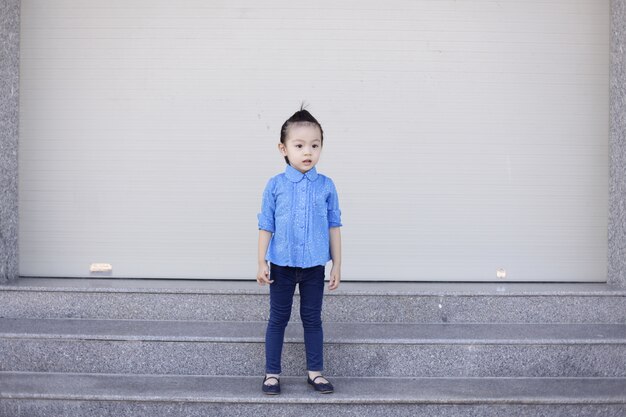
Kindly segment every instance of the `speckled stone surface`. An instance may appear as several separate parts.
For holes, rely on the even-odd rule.
[[[160,402],[115,401],[39,400],[4,400],[0,402],[0,417],[170,417],[174,416],[197,417],[249,417],[337,416],[348,417],[430,417],[436,416],[457,417],[501,417],[505,416],[528,417],[624,417],[626,406],[622,404],[520,404],[514,402],[507,404],[329,404],[319,403],[312,408],[310,404],[281,403],[277,398],[276,402],[259,404],[239,403]]]
[[[530,377],[567,376],[626,377],[626,325],[572,324],[551,325],[545,324],[382,324],[328,323],[325,327],[325,369],[327,374],[342,376],[474,376],[523,376]],[[0,326],[0,370],[23,371],[184,374],[223,375],[259,375],[263,373],[264,355],[264,323],[225,323],[125,321],[0,319]],[[283,356],[283,375],[305,374],[302,326],[294,325],[288,328]]]
[[[20,0],[3,0],[0,4],[0,283],[18,279],[18,129],[19,119],[18,115],[19,103],[19,30]]]
[[[252,377],[155,376],[40,374],[20,374],[0,373],[0,416],[22,417],[51,416],[77,417],[104,416],[262,416],[329,415],[377,417],[400,416],[546,416],[583,416],[622,417],[626,411],[626,379],[581,378],[529,379],[488,378],[482,379],[432,378],[381,379],[377,378],[334,378],[335,393],[328,395],[318,394],[308,387],[303,378],[282,377],[281,382],[282,393],[278,396],[265,396],[260,391],[260,378]]]
[[[324,348],[325,372],[332,376],[419,376],[423,377],[468,376],[475,377],[498,376],[518,377],[579,376],[616,377],[626,376],[624,361],[626,349],[623,345],[472,345],[431,344],[427,345],[351,345],[326,343]],[[0,344],[3,355],[0,359],[0,370],[15,371],[117,373],[141,374],[263,375],[264,347],[262,343],[213,343],[173,342],[165,343],[143,342],[3,339]],[[286,375],[305,375],[305,357],[303,345],[299,343],[286,343],[283,351],[282,372]]]
[[[515,344],[560,344],[564,343],[579,344],[626,344],[626,324],[559,324],[479,323],[457,324],[387,323],[349,323],[327,322],[324,326],[324,338],[329,343],[363,344],[376,343],[413,344],[467,343],[482,344],[504,343]],[[227,322],[134,320],[0,318],[0,338],[117,340],[208,342],[263,342],[266,321]],[[292,323],[287,326],[285,338],[290,341],[302,341],[303,331],[301,324]]]
[[[368,283],[344,282],[336,292],[327,292],[324,301],[323,320],[339,322],[515,323],[626,323],[626,290],[604,284],[568,283],[551,284],[535,283]],[[150,280],[34,278],[22,278],[15,282],[0,286],[0,317],[76,318],[227,321],[255,321],[267,319],[269,310],[268,288],[258,286],[255,282],[227,281]],[[291,320],[299,321],[299,297],[295,296]]]
[[[610,119],[610,143],[609,208],[608,231],[608,282],[626,288],[626,0],[611,0],[611,54]]]
[[[326,343],[324,348],[325,372],[332,376],[420,376],[424,377],[465,376],[477,377],[494,376],[542,377],[553,376],[587,376],[620,377],[626,376],[624,361],[626,349],[623,345],[478,345],[440,344],[418,345],[351,345]],[[0,345],[3,355],[0,359],[0,369],[15,371],[120,373],[139,374],[263,375],[264,345],[260,343],[220,343],[174,342],[163,343],[128,341],[89,341],[2,339]],[[302,343],[286,343],[283,351],[282,372],[286,375],[305,375],[305,355]]]
[[[0,375],[0,398],[60,399],[71,398],[77,400],[184,401],[195,402],[279,403],[304,404],[387,404],[394,403],[417,404],[423,403],[438,404],[455,403],[478,404],[501,404],[505,403],[534,404],[626,404],[626,378],[545,378],[540,380],[531,378],[332,378],[336,391],[331,395],[324,395],[314,392],[303,377],[281,377],[281,395],[276,397],[264,395],[260,389],[261,379],[257,377],[239,377],[142,375],[88,374],[2,373]]]

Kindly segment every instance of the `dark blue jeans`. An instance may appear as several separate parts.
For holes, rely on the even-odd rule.
[[[295,287],[299,284],[300,302],[300,315],[304,331],[304,339],[306,354],[307,370],[314,371],[323,371],[323,335],[321,313],[324,287],[325,269],[324,265],[305,268],[281,266],[270,263],[270,280],[275,280],[270,286],[270,315],[267,327],[265,340],[266,356],[266,373],[281,374],[281,357],[285,330],[290,318]]]

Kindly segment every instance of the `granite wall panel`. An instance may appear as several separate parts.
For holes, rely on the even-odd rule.
[[[0,5],[0,283],[18,279],[18,152],[19,66],[19,32],[20,0],[1,0]]]
[[[610,70],[611,74],[610,91],[610,146],[609,150],[610,160],[609,191],[608,248],[608,282],[626,289],[626,53],[626,0],[613,0],[611,6],[611,57]]]

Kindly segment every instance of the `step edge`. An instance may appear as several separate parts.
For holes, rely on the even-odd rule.
[[[439,400],[433,399],[416,399],[410,400],[386,399],[366,399],[362,398],[333,400],[327,401],[303,398],[297,399],[269,399],[265,400],[242,397],[217,397],[200,399],[192,397],[179,397],[165,398],[157,396],[130,396],[82,395],[68,396],[50,394],[34,395],[17,395],[0,393],[0,399],[15,400],[98,401],[122,401],[145,402],[183,402],[206,403],[229,403],[238,404],[242,403],[251,404],[263,403],[284,404],[378,404],[384,405],[403,404],[512,404],[579,405],[583,404],[588,405],[601,404],[605,405],[618,404],[626,404],[626,396],[619,398],[610,397],[602,398],[595,397],[589,398],[575,398],[539,399],[530,397],[508,398],[483,398],[443,399]]]
[[[476,283],[472,282],[412,283],[395,283],[408,287],[402,290],[389,289],[389,283],[348,281],[339,289],[333,292],[327,292],[326,295],[336,297],[351,296],[516,296],[609,296],[626,297],[626,289],[605,283]],[[131,280],[134,284],[143,286],[122,286],[131,281],[122,279],[109,280],[109,285],[118,285],[117,287],[103,286],[93,286],[99,282],[93,279],[74,279],[74,285],[70,286],[63,282],[73,278],[30,278],[28,282],[13,281],[0,285],[0,291],[29,292],[111,293],[174,294],[252,295],[268,295],[268,287],[259,287],[254,280],[232,280],[236,286],[248,285],[252,288],[241,288],[231,289],[218,287],[225,284],[224,281],[206,280],[205,285],[214,285],[214,288],[198,288],[194,281],[176,280],[162,280],[173,286],[169,288],[151,286],[149,281],[142,284],[141,280]],[[46,279],[49,285],[34,285],[36,279]],[[456,288],[427,288],[439,285],[445,287],[453,286]],[[537,287],[537,289],[523,289],[526,287]],[[598,288],[589,290],[589,286]]]
[[[626,393],[610,395],[582,395],[578,394],[574,397],[563,396],[563,394],[555,393],[555,398],[546,397],[538,398],[526,395],[493,397],[483,396],[456,398],[386,398],[364,397],[352,398],[328,396],[303,397],[301,393],[294,397],[282,396],[268,398],[264,396],[240,395],[205,397],[173,395],[151,395],[71,394],[60,393],[50,394],[21,393],[0,391],[0,399],[29,400],[105,401],[174,402],[223,403],[267,403],[290,404],[314,403],[343,404],[447,404],[466,403],[475,404],[479,403],[498,404],[626,404]],[[525,380],[534,381],[547,380],[586,381],[595,382],[600,381],[626,384],[626,377],[398,377],[335,377],[334,381],[355,380],[378,380],[382,381],[439,380],[461,381],[474,380],[496,380],[499,384],[503,381]],[[42,375],[59,377],[88,376],[103,379],[113,377],[125,377],[129,374],[66,373],[20,372],[0,371],[0,375],[23,376]],[[143,377],[147,379],[199,377],[209,379],[231,379],[256,381],[259,377],[189,375],[136,375],[129,376],[136,380]],[[300,383],[301,377],[282,377],[290,383]]]
[[[585,323],[556,324],[516,323],[453,323],[449,324],[435,323],[342,323],[326,322],[325,342],[333,344],[530,344],[626,344],[626,324],[616,323],[589,324]],[[121,319],[39,318],[0,318],[0,339],[26,339],[39,340],[44,339],[84,341],[89,340],[165,342],[248,343],[265,343],[263,331],[267,321],[230,322],[226,321],[177,321]],[[287,331],[299,334],[285,334],[285,341],[289,343],[302,342],[301,330],[297,323],[288,323]],[[350,336],[338,335],[346,325],[360,329],[366,329],[370,334],[362,337],[358,331]],[[492,331],[495,336],[485,334],[481,337],[468,337],[467,331],[473,332],[475,328]],[[520,336],[498,335],[503,328],[508,329],[512,326],[516,326]],[[236,336],[232,334],[224,335],[219,333],[225,326],[229,328],[238,328]],[[213,334],[203,334],[198,330],[197,323],[207,328],[214,326]],[[187,328],[187,332],[171,332],[173,322],[178,330],[186,323],[194,324]],[[436,331],[449,330],[453,334],[446,336],[434,335],[432,328]],[[407,337],[405,331],[421,330],[431,334],[414,334]],[[101,327],[94,333],[92,326],[108,326],[109,322],[116,324],[113,328]],[[131,326],[130,331],[120,332],[119,324]],[[560,337],[545,337],[557,328]],[[58,326],[45,332],[37,331],[43,327],[49,330],[50,326]],[[391,327],[396,330],[392,332],[383,333]],[[9,328],[16,322],[18,329]],[[141,324],[144,328],[136,328],[137,324]],[[454,336],[455,331],[464,333]],[[543,329],[537,333],[536,327]]]
[[[342,339],[326,338],[324,344],[359,345],[494,345],[626,345],[626,337],[622,339],[511,339],[402,339]],[[265,337],[244,337],[240,338],[232,337],[173,337],[151,336],[99,335],[60,335],[22,334],[0,334],[0,339],[11,340],[51,340],[74,341],[106,341],[129,342],[150,342],[157,343],[161,342],[174,343],[256,343],[265,344]],[[304,344],[301,338],[285,337],[284,343],[293,344]]]

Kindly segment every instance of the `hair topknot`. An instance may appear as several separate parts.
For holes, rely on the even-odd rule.
[[[296,112],[288,119],[284,123],[281,128],[280,135],[280,142],[284,144],[286,142],[289,126],[296,124],[304,124],[302,125],[311,124],[316,126],[320,129],[322,145],[323,143],[323,130],[320,123],[305,109],[305,104],[303,100],[300,107],[300,110]],[[285,160],[287,164],[290,164],[288,157],[285,156]]]

